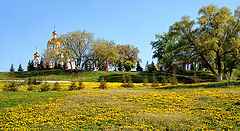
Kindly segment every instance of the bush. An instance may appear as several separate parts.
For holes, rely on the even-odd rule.
[[[54,84],[52,90],[56,90],[59,91],[60,89],[59,83],[57,82],[55,83]]]
[[[143,80],[143,86],[147,86],[149,81],[148,80],[148,76],[146,74]]]
[[[127,87],[133,88],[132,80],[131,79],[131,75],[126,76],[128,77],[128,80]]]
[[[29,85],[27,89],[29,90],[27,91],[34,91],[34,86],[33,85]]]
[[[105,81],[103,76],[101,79],[99,88],[103,89],[107,88],[107,84],[106,79]]]
[[[69,88],[69,90],[75,90],[76,88],[76,83],[74,82],[72,82]]]
[[[49,84],[45,82],[44,85],[43,84],[40,88],[40,91],[44,92],[45,91],[49,91],[50,89],[50,85]]]
[[[78,90],[84,89],[85,87],[85,86],[81,80],[78,84],[77,89]]]
[[[165,86],[166,85],[168,81],[165,75],[164,74],[162,81],[162,85]]]
[[[128,81],[128,82],[127,84],[126,80],[127,82],[126,77],[127,76],[123,75],[122,79],[123,81],[123,85],[122,83],[121,87],[131,87],[132,89],[133,86],[131,78],[131,75],[127,75]]]
[[[38,85],[42,83],[39,81],[38,82],[36,78],[28,78],[27,83],[29,85]]]
[[[176,72],[174,70],[172,76],[172,78],[169,74],[169,79],[168,79],[171,84],[173,85],[177,85],[177,81],[178,81],[176,76]]]
[[[152,78],[153,80],[153,81],[151,85],[151,87],[158,87],[159,85],[156,77],[154,73]]]
[[[18,87],[17,82],[13,81],[6,83],[3,88],[3,91],[17,91],[18,89],[17,85]]]

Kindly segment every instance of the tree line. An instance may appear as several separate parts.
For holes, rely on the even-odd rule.
[[[129,71],[133,68],[135,68],[136,63],[141,60],[138,57],[139,49],[130,44],[124,45],[117,44],[113,41],[109,41],[103,38],[99,38],[95,39],[94,34],[84,30],[80,31],[69,32],[60,36],[60,37],[55,40],[61,43],[55,46],[44,51],[44,58],[50,60],[55,63],[55,67],[56,66],[63,62],[65,66],[69,61],[75,61],[77,69],[86,70],[93,70],[95,69],[105,71],[108,64],[111,67],[116,71]]]
[[[183,16],[181,20],[175,23],[170,27],[168,32],[161,35],[155,35],[157,40],[151,42],[152,48],[154,49],[154,53],[153,57],[158,59],[158,63],[166,67],[167,67],[168,71],[171,71],[177,68],[184,68],[184,65],[189,64],[198,64],[200,68],[206,68],[210,70],[214,75],[218,79],[222,81],[223,75],[227,78],[231,79],[232,69],[239,69],[240,53],[239,55],[240,43],[240,6],[232,13],[230,9],[226,7],[218,8],[213,5],[209,5],[201,8],[198,13],[199,17],[195,20],[191,20],[189,16]],[[227,73],[230,75],[227,77]]]

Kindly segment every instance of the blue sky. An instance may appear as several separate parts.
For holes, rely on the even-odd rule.
[[[155,34],[162,34],[168,31],[168,28],[175,22],[180,20],[182,16],[187,15],[192,19],[196,19],[198,16],[198,10],[203,6],[213,4],[220,8],[224,6],[230,8],[232,11],[240,5],[240,0],[84,0],[14,0],[1,0],[0,9],[0,72],[4,72],[9,71],[11,64],[14,64],[15,71],[20,63],[26,71],[28,60],[32,60],[37,46],[39,54],[46,50],[47,42],[52,36],[52,32],[55,25],[59,36],[68,32],[84,29],[95,34],[95,38],[104,38],[107,40],[112,40],[119,44],[132,44],[140,50],[139,56],[142,60],[141,66],[144,67],[147,60],[150,62],[152,61],[152,53],[153,51],[149,43],[155,40]]]

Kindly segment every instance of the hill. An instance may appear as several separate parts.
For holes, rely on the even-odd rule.
[[[112,71],[108,72],[104,71],[77,71],[70,72],[72,71],[56,70],[44,70],[42,71],[34,71],[26,72],[28,71],[22,72],[0,72],[0,80],[13,80],[11,79],[18,80],[26,80],[29,78],[35,78],[39,80],[44,80],[65,81],[77,81],[81,80],[87,82],[99,82],[101,77],[104,76],[107,81],[110,82],[121,82],[122,80],[122,75],[131,75],[133,83],[139,83],[143,82],[143,79],[145,75],[147,75],[150,83],[151,81],[152,83],[152,78],[153,74],[145,71],[141,72],[124,72]],[[215,81],[213,76],[210,72],[197,71],[196,73],[198,78],[200,78],[207,81]],[[177,76],[178,82],[183,83],[193,83],[195,82],[191,79],[187,77]],[[162,78],[164,75],[168,76],[170,74],[164,74],[166,73],[164,72],[159,72],[159,71],[155,73],[157,77],[158,82],[162,82]],[[194,73],[190,71],[186,72],[181,72],[181,74],[192,77]]]

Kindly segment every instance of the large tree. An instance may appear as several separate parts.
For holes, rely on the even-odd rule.
[[[82,31],[78,31],[70,32],[66,34],[60,36],[60,40],[64,47],[67,53],[70,58],[73,58],[77,60],[77,67],[81,67],[81,63],[82,63],[84,57],[86,57],[90,51],[91,47],[93,44],[93,33],[88,32],[84,30]]]
[[[106,65],[108,64],[112,65],[115,61],[116,58],[118,58],[118,54],[115,44],[116,43],[112,41],[108,41],[104,39],[96,39],[92,47],[93,54],[92,55],[93,60],[95,65],[95,67],[99,68],[100,70],[104,70],[106,69]]]
[[[139,51],[138,48],[130,45],[117,45],[117,47],[116,47],[118,51],[119,57],[117,61],[115,63],[115,67],[118,66],[121,68],[121,66],[122,66],[126,63],[124,62],[130,61],[135,65],[138,60],[139,60],[138,55]]]
[[[205,66],[211,70],[215,77],[221,80],[222,78],[222,72],[224,57],[234,52],[239,49],[239,33],[240,29],[239,22],[239,8],[235,11],[235,15],[231,15],[231,13],[229,9],[225,7],[221,8],[217,8],[216,6],[211,5],[203,7],[199,10],[199,17],[197,22],[190,20],[189,16],[184,16],[181,21],[173,24],[170,28],[168,33],[170,37],[165,36],[159,40],[159,42],[152,44],[155,49],[154,56],[158,57],[160,60],[164,60],[161,57],[168,54],[173,51],[175,58],[178,58],[178,61],[182,61],[191,62],[195,61],[202,62]],[[176,38],[176,41],[174,42],[174,46],[170,46],[165,49],[166,53],[164,51],[162,56],[161,54],[161,48],[165,47],[170,44],[169,42],[172,38]],[[218,66],[217,67],[217,73],[215,70],[214,65]]]

